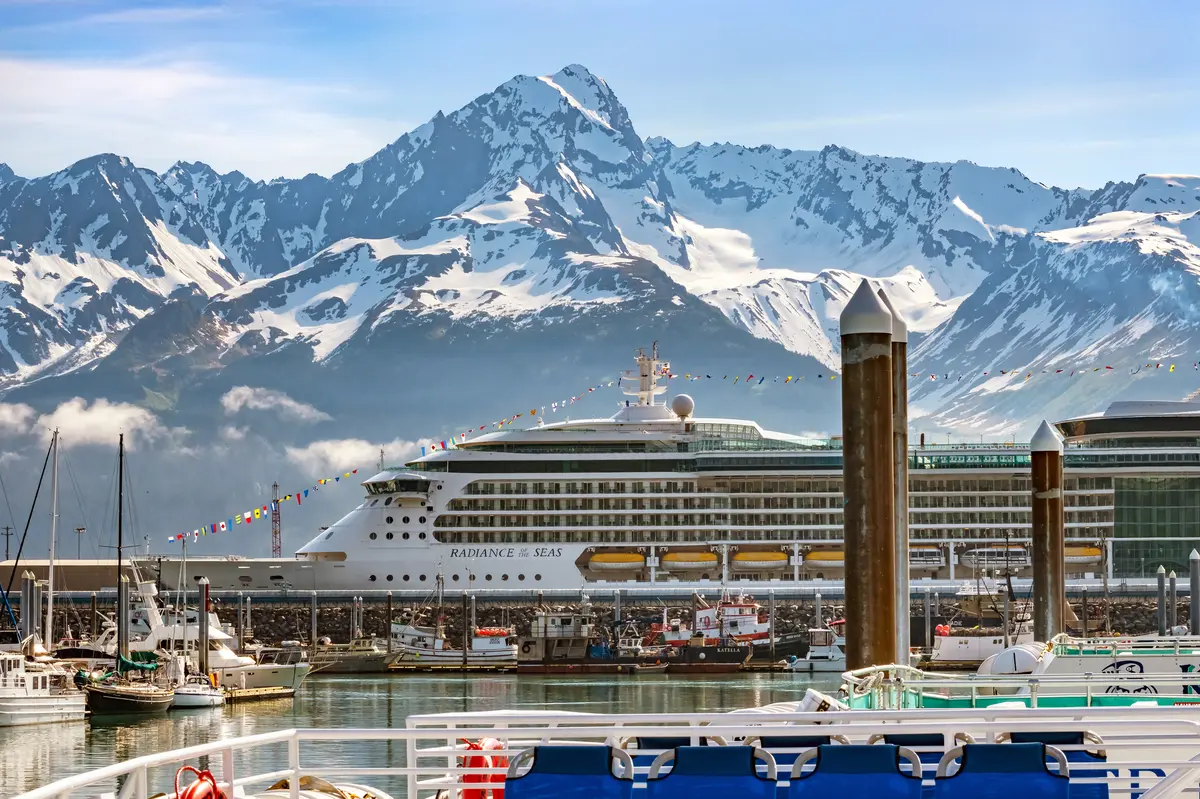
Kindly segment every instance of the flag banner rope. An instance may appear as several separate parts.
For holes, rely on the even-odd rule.
[[[969,372],[910,372],[908,377],[920,380],[954,382],[971,379],[1000,377],[1025,381],[1042,375],[1071,377],[1129,371],[1129,375],[1170,375],[1180,370],[1178,363],[1151,361],[1130,367],[1115,367],[1111,365],[1092,365],[1046,369],[992,369]],[[521,419],[556,414],[602,389],[637,382],[638,377],[622,377],[589,387],[574,395],[523,411],[489,423],[471,427],[448,438],[420,447],[422,457],[432,451],[447,450],[471,436],[491,429],[498,430],[515,424]],[[724,381],[732,385],[759,386],[767,383],[788,386],[798,385],[806,380],[836,380],[840,375],[834,370],[812,372],[805,375],[765,375],[754,372],[738,375],[707,373],[678,373],[670,371],[669,364],[665,364],[656,377],[687,382],[708,381]],[[190,537],[194,540],[213,534],[230,531],[237,526],[267,519],[275,509],[275,501],[227,516],[224,521],[211,522],[201,527],[169,536],[167,541],[174,542]],[[328,478],[322,478],[310,486],[285,495],[279,501],[301,503],[313,493],[357,475],[359,468]],[[1200,371],[1200,362],[1191,362],[1192,371]]]

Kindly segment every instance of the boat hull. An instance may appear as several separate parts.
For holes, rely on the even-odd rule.
[[[343,656],[322,657],[321,653],[315,653],[310,661],[313,670],[318,671],[322,674],[347,674],[380,673],[387,671],[392,660],[396,657],[395,653],[385,653],[351,654]]]
[[[287,688],[296,691],[313,667],[307,661],[288,665],[262,664],[213,669],[217,676],[221,687],[227,689]]]
[[[132,690],[121,686],[107,686],[97,685],[84,687],[87,697],[87,710],[94,715],[116,715],[164,713],[172,706],[173,692],[161,691]]]
[[[0,696],[0,727],[79,721],[85,720],[87,709],[87,700],[83,692],[54,696]]]
[[[515,647],[510,651],[486,652],[468,651],[465,658],[462,650],[450,649],[420,649],[400,644],[398,651],[393,655],[388,667],[391,671],[418,670],[452,670],[456,669],[505,671],[515,669],[517,662]]]

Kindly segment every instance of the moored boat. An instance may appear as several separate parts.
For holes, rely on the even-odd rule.
[[[190,675],[183,683],[175,688],[171,707],[175,709],[189,709],[196,708],[217,707],[225,704],[225,695],[223,691],[203,675]]]
[[[0,653],[0,727],[72,721],[82,721],[86,714],[86,696],[69,684],[66,673],[52,664],[31,663],[21,653]]]
[[[174,691],[146,683],[122,682],[105,682],[83,686],[87,696],[87,709],[93,715],[115,715],[160,713],[169,710],[174,698]]]

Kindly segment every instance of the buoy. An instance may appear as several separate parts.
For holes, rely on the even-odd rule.
[[[470,769],[507,768],[508,758],[501,755],[472,754],[461,758],[463,767]],[[462,789],[462,799],[503,799],[504,791],[503,787]],[[474,784],[483,783],[504,785],[505,773],[489,774],[476,772],[462,775],[462,782]],[[504,744],[493,738],[484,738],[477,742],[461,739],[467,746],[467,751],[481,753],[486,751],[501,750],[505,748]]]
[[[208,770],[202,771],[184,764],[175,774],[175,796],[179,799],[225,799],[225,795],[218,788],[214,775]],[[179,778],[185,772],[190,772],[196,775],[197,780],[181,792],[179,786]]]

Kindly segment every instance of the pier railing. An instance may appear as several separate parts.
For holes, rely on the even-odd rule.
[[[145,799],[155,794],[173,799],[173,777],[178,766],[210,764],[223,792],[250,797],[276,784],[269,796],[300,798],[300,777],[317,776],[333,782],[369,780],[375,797],[415,799],[461,799],[464,791],[488,786],[464,780],[466,776],[503,775],[504,767],[466,767],[464,760],[466,742],[490,737],[499,741],[497,750],[476,753],[509,757],[543,743],[607,744],[632,749],[634,753],[655,754],[663,750],[636,747],[638,739],[669,736],[712,745],[742,745],[764,735],[835,734],[858,744],[887,733],[942,734],[948,748],[961,741],[996,742],[1013,733],[1088,732],[1104,742],[1059,747],[1067,752],[1103,748],[1108,761],[1100,767],[1105,777],[1071,777],[1074,783],[1104,782],[1113,798],[1169,799],[1194,790],[1200,775],[1200,725],[1192,708],[1019,709],[999,707],[965,710],[795,712],[795,702],[752,710],[727,713],[650,714],[523,713],[511,712],[439,714],[409,717],[405,729],[294,729],[219,741],[136,758],[64,779],[20,795],[17,799],[67,799],[74,797]],[[648,766],[635,766],[634,783],[644,782]],[[941,751],[941,747],[914,747],[920,751]]]

